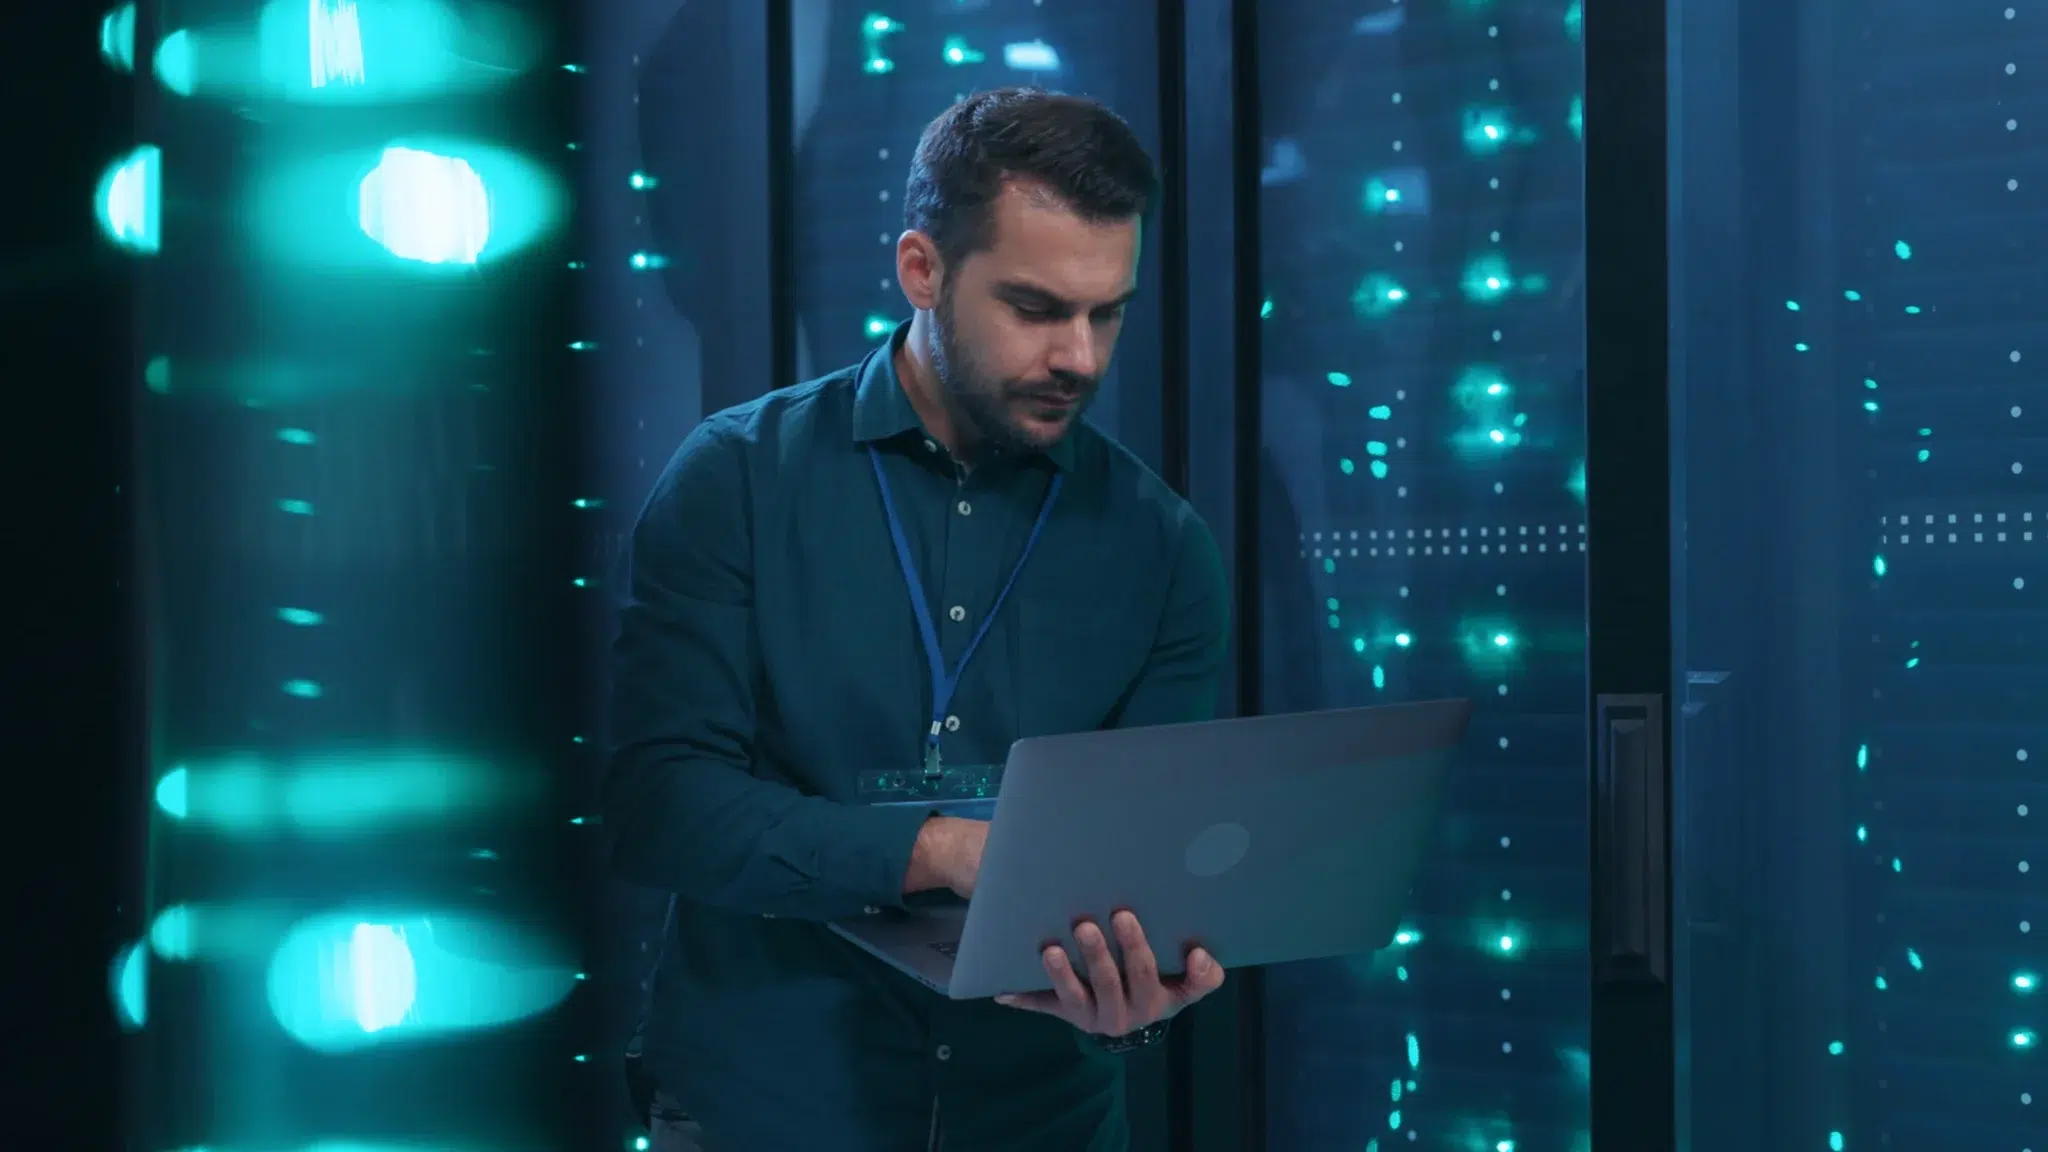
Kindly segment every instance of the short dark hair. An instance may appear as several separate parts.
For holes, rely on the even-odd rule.
[[[1109,108],[1090,99],[1027,88],[1006,88],[977,93],[955,103],[926,126],[911,164],[904,202],[905,227],[929,235],[948,266],[993,244],[992,203],[1010,180],[1039,182],[1080,218],[1097,224],[1143,217],[1153,206],[1158,180],[1152,161],[1131,128]]]

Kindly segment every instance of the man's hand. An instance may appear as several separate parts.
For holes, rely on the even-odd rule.
[[[913,848],[911,861],[903,889],[907,894],[948,888],[963,899],[971,897],[977,879],[989,825],[984,821],[936,815],[923,825]]]
[[[1073,929],[1085,970],[1079,972],[1063,947],[1047,946],[1041,958],[1054,990],[1047,992],[996,997],[1003,1005],[1056,1016],[1085,1032],[1105,1036],[1124,1036],[1164,1020],[1218,989],[1224,981],[1224,969],[1201,947],[1188,950],[1183,977],[1162,981],[1155,956],[1133,912],[1119,911],[1110,918],[1124,957],[1120,973],[1101,928],[1091,921],[1083,921]]]

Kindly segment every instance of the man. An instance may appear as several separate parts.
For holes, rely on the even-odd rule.
[[[1128,452],[1079,419],[1108,366],[1135,280],[1141,225],[1156,184],[1150,160],[1122,120],[1090,101],[1022,89],[970,96],[930,124],[911,167],[896,272],[915,317],[862,364],[711,416],[689,435],[655,487],[634,533],[630,586],[615,650],[614,746],[604,811],[627,879],[677,893],[675,946],[657,984],[644,1059],[700,1123],[708,1152],[1113,1152],[1128,1146],[1119,1053],[1158,1036],[1168,1016],[1221,985],[1223,971],[1201,950],[1187,954],[1185,978],[1161,980],[1157,959],[1130,914],[1075,928],[1079,956],[1051,947],[1042,957],[1056,992],[995,1002],[948,1002],[834,936],[825,923],[973,892],[986,826],[919,801],[923,781],[1000,763],[1013,739],[1038,734],[1204,719],[1215,705],[1225,645],[1227,594],[1213,537],[1191,509]],[[1116,935],[1127,961],[1119,973],[1103,933]]]

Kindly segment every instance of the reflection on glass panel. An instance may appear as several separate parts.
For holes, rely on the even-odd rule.
[[[1582,440],[1581,168],[1577,5],[1564,0],[1478,4],[1368,4],[1365,11],[1311,0],[1271,0],[1260,7],[1264,288],[1262,509],[1265,591],[1264,709],[1278,711],[1463,696],[1478,704],[1471,743],[1403,932],[1380,954],[1271,971],[1267,1007],[1268,1140],[1274,1148],[1583,1148],[1588,1109]]]
[[[887,338],[909,310],[895,279],[894,245],[903,228],[901,197],[918,137],[931,118],[968,93],[1014,85],[1089,95],[1113,107],[1157,156],[1156,38],[1151,5],[1135,4],[1041,6],[1026,0],[927,0],[893,6],[861,0],[794,0],[793,29],[799,374],[806,379],[856,362]],[[1157,261],[1149,250],[1140,269],[1140,301],[1132,306],[1115,360],[1088,418],[1155,464],[1159,451]]]
[[[767,6],[651,0],[644,3],[579,5],[593,80],[583,105],[580,152],[586,181],[579,221],[597,262],[586,279],[592,342],[625,354],[604,359],[604,455],[632,466],[607,482],[620,485],[622,530],[675,447],[699,417],[757,397],[774,387],[766,253],[770,231],[766,97],[762,82]]]
[[[771,387],[767,251],[766,93],[761,84],[765,12],[740,5],[652,0],[646,3],[580,5],[578,144],[578,291],[584,476],[578,494],[581,555],[607,592],[586,599],[580,668],[607,678],[629,534],[658,474],[702,415],[756,397]],[[603,1129],[613,1148],[634,1149],[642,1139],[661,1149],[693,1124],[646,1070],[646,1013],[653,970],[667,954],[669,894],[624,883],[607,866],[583,896],[594,929],[582,1002],[593,1024],[591,1081],[604,1095]],[[587,731],[605,731],[604,691],[583,694]]]
[[[2039,367],[2048,350],[2038,254],[2048,245],[2048,153],[2034,137],[2048,113],[2048,13],[2035,5],[1931,6],[1901,1],[1783,4],[1681,4],[1674,139],[1682,142],[1672,215],[1679,510],[1687,527],[1675,640],[1688,695],[1678,735],[1683,886],[1682,1004],[1690,1013],[1693,1147],[2047,1148],[2048,869],[2048,599],[2048,411]]]

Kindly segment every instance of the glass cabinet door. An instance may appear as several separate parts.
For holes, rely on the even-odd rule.
[[[2048,654],[2048,402],[2039,365],[2048,359],[2048,316],[2039,305],[2039,255],[2048,248],[2048,153],[2038,134],[2048,127],[2048,12],[2036,5],[1930,6],[1895,0],[1787,5],[1751,0],[1674,7],[1671,310],[1673,325],[1674,659],[1683,697],[1675,737],[1680,1034],[1687,1052],[1681,1136],[1695,1149],[2048,1149],[2048,1001],[2040,983],[2048,969]]]
[[[1588,1146],[1589,1039],[1583,363],[1581,57],[1575,3],[1543,2],[1331,5],[1320,0],[1266,0],[1258,7],[1262,291],[1259,495],[1263,711],[1282,712],[1454,696],[1476,702],[1472,735],[1408,921],[1393,947],[1368,957],[1276,968],[1265,974],[1266,1146],[1277,1149],[1576,1149]]]

